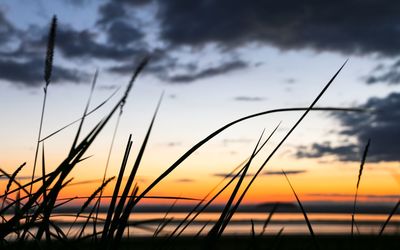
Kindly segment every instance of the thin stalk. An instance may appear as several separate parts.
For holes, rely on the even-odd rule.
[[[361,162],[358,177],[356,187],[356,192],[355,192],[353,208],[352,215],[351,234],[352,238],[353,237],[354,231],[355,220],[356,206],[358,193],[360,181],[362,176],[364,166],[366,159],[366,158],[370,144],[371,139],[368,139],[368,141],[365,147]]]

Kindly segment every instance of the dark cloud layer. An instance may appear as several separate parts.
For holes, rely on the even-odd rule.
[[[1,69],[0,78],[9,80],[18,84],[28,85],[31,86],[35,86],[43,84],[43,70],[44,60],[32,60],[24,62],[19,62],[11,60],[4,60],[0,59],[0,67]],[[80,72],[72,70],[57,66],[53,67],[53,72],[52,82],[59,82],[60,80],[73,82],[78,83],[85,79],[86,79],[86,75]]]
[[[398,12],[400,2],[395,0],[382,1],[378,0],[361,1],[357,0],[322,1],[312,0],[253,1],[231,0],[210,1],[206,0],[193,1],[164,0],[110,0],[100,3],[95,28],[88,30],[80,30],[66,25],[61,21],[57,35],[56,48],[60,51],[62,56],[68,59],[84,59],[91,62],[102,60],[118,62],[118,66],[110,67],[108,71],[120,74],[130,74],[135,61],[139,60],[143,54],[159,54],[163,57],[156,56],[152,58],[152,66],[146,71],[166,82],[175,83],[187,83],[248,68],[251,64],[238,56],[233,60],[228,60],[236,49],[248,44],[272,45],[283,50],[312,49],[316,51],[331,51],[348,54],[376,54],[389,57],[399,56],[400,48],[400,30],[398,26],[400,19]],[[39,27],[42,39],[29,37],[26,30],[18,30],[4,15],[0,10],[0,54],[11,40],[21,46],[11,53],[0,55],[2,61],[12,61],[16,62],[37,60],[43,56],[34,53],[31,46],[45,47],[47,28]],[[181,58],[171,55],[183,47],[195,50],[210,44],[216,45],[215,53],[220,57],[213,65],[200,67],[198,60],[187,64],[181,62]],[[159,24],[159,34],[155,36],[158,45],[149,44],[146,38],[146,27],[137,20],[141,18],[133,15],[149,3],[153,3],[155,7],[150,10],[156,10],[154,23]],[[400,80],[398,68],[391,68],[384,72],[369,76],[367,83],[383,82],[396,83]],[[64,0],[65,3],[83,7],[91,0]],[[70,72],[60,76],[60,80],[72,80],[70,76],[74,71],[63,69]],[[10,77],[0,73],[0,78],[11,81],[19,76]],[[192,63],[193,69],[187,69]]]
[[[66,26],[58,28],[57,38],[57,42],[58,48],[63,54],[67,58],[81,58],[98,59],[119,60],[123,60],[132,59],[141,51],[136,49],[124,47],[125,48],[120,48],[111,44],[107,44],[101,43],[96,41],[96,34],[89,31],[85,30],[78,31]]]
[[[367,84],[383,83],[387,83],[391,85],[398,84],[400,83],[400,60],[398,60],[389,66],[382,65],[378,65],[378,67],[368,76],[367,76],[365,80]]]
[[[31,27],[36,30],[33,35],[17,28],[6,19],[0,10],[0,45],[2,46],[0,52],[0,79],[9,81],[15,84],[26,86],[37,86],[43,83],[43,78],[45,55],[45,51],[47,39],[47,28]],[[53,66],[52,82],[65,82],[65,81],[78,83],[87,79],[87,73],[57,65]],[[62,33],[61,34],[61,38],[57,36],[57,40],[63,40]],[[17,47],[13,47],[12,44],[17,44]]]
[[[316,143],[312,144],[311,147],[299,147],[296,156],[300,158],[319,158],[325,156],[333,155],[344,161],[348,160],[355,161],[360,160],[358,149],[357,145],[350,145],[332,146],[330,142],[325,142],[320,144]]]
[[[230,0],[211,1],[147,0],[130,1],[126,0],[116,0],[106,4],[109,8],[100,8],[101,17],[99,23],[127,16],[126,7],[132,7],[137,9],[150,3],[154,3],[158,8],[156,18],[160,25],[160,40],[169,45],[168,49],[172,50],[185,46],[193,48],[199,48],[209,44],[216,44],[220,52],[229,54],[231,50],[253,43],[274,46],[283,50],[312,49],[316,51],[332,51],[344,54],[376,54],[391,57],[397,57],[400,51],[400,31],[397,26],[400,20],[397,10],[400,6],[400,2],[393,0],[386,1],[374,0],[363,1],[355,0],[321,1],[312,0],[254,1]],[[165,76],[165,72],[161,73],[163,79],[173,83],[186,83],[244,68],[243,65],[228,65],[222,63],[218,66],[204,69],[194,73],[171,75]],[[368,77],[367,83],[384,82],[394,83],[400,80],[399,73],[392,70],[381,75]],[[162,66],[168,67],[168,63]]]
[[[274,0],[256,1],[228,0],[212,1],[181,1],[177,0],[165,1],[158,0],[160,11],[158,15],[162,26],[161,35],[164,40],[175,46],[181,45],[200,46],[212,42],[226,48],[235,48],[250,42],[266,43],[284,49],[294,49],[311,48],[318,51],[326,50],[344,53],[377,53],[388,56],[397,55],[400,51],[400,30],[398,30],[400,2],[395,0],[384,1],[376,0],[361,1],[357,0],[346,0],[328,1],[306,0],[302,1],[292,0],[272,1]]]
[[[15,34],[15,29],[13,25],[5,18],[4,14],[0,11],[0,45],[4,45],[4,43],[8,42],[12,36],[13,37]]]
[[[361,159],[361,154],[364,147],[369,138],[371,139],[371,144],[366,161],[378,162],[383,161],[400,161],[400,156],[399,152],[400,144],[400,93],[392,93],[384,98],[371,98],[362,106],[371,111],[364,114],[346,113],[334,113],[333,117],[337,118],[345,128],[340,133],[341,135],[354,137],[358,140],[358,145],[350,145],[332,146],[328,143],[320,144],[314,144],[311,149],[306,149],[302,147],[297,154],[298,157],[319,157],[330,154],[336,154],[341,160],[358,161]]]
[[[122,20],[126,18],[127,14],[126,10],[123,5],[120,4],[113,1],[114,2],[109,2],[100,6],[98,11],[100,16],[97,22],[98,25],[103,26],[118,20]]]
[[[239,69],[243,69],[248,67],[248,64],[242,61],[233,61],[231,62],[223,63],[219,65],[214,67],[210,67],[206,68],[194,73],[189,73],[170,76],[167,76],[168,81],[172,83],[189,83],[198,80],[223,74],[226,74],[230,72],[235,71]]]

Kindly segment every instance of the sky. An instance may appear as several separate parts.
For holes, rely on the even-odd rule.
[[[144,57],[150,56],[149,63],[136,82],[124,108],[112,150],[107,176],[117,175],[128,136],[133,135],[134,146],[128,165],[132,166],[162,92],[164,96],[138,175],[138,186],[143,189],[193,145],[226,123],[247,115],[276,108],[308,107],[324,86],[347,59],[347,64],[317,104],[321,107],[354,107],[369,110],[363,114],[348,112],[311,112],[271,159],[247,196],[245,202],[286,201],[294,198],[280,170],[285,170],[303,200],[342,200],[354,193],[363,149],[370,138],[371,144],[359,192],[369,201],[393,201],[393,196],[399,194],[399,159],[398,146],[400,139],[400,22],[398,1],[358,0],[319,1],[312,0],[254,1],[226,0],[217,1],[105,0],[34,0],[0,1],[0,110],[2,128],[0,132],[0,168],[12,173],[24,161],[27,165],[19,175],[22,182],[32,172],[44,87],[43,70],[48,31],[52,17],[56,15],[58,19],[52,80],[49,86],[42,135],[47,135],[81,116],[85,106],[94,72],[100,71],[91,105],[92,109],[117,90],[115,96],[85,121],[84,133],[88,132],[111,108],[128,82],[135,68]],[[249,175],[255,172],[271,151],[300,117],[302,112],[290,112],[259,117],[236,125],[216,137],[198,150],[151,192],[156,195],[173,195],[199,198],[206,194],[220,179],[250,155],[263,129],[269,134],[280,121],[280,128],[253,163]],[[87,156],[93,156],[73,170],[74,182],[89,181],[88,184],[73,185],[65,190],[64,196],[91,194],[99,184],[104,172],[116,122],[116,115],[88,151]],[[46,167],[53,170],[69,152],[77,126],[71,126],[44,142]],[[3,177],[0,184],[3,189],[7,182]]]

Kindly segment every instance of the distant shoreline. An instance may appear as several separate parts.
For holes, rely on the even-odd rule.
[[[309,213],[328,213],[345,214],[353,212],[353,206],[352,202],[330,202],[322,201],[320,202],[304,202],[304,206],[308,214]],[[196,203],[192,205],[175,205],[172,209],[170,205],[139,205],[133,209],[133,213],[166,213],[167,211],[172,212],[183,212],[181,213],[189,212],[193,209]],[[379,203],[375,202],[357,202],[356,214],[383,214],[387,215],[392,209],[395,203],[389,202],[383,202]],[[256,213],[268,213],[276,203],[261,203],[263,204],[244,205],[240,206],[237,212]],[[295,213],[300,212],[297,203],[280,203],[275,213]],[[82,206],[64,206],[66,207],[54,209],[54,213],[76,213]],[[204,210],[205,213],[210,212],[221,212],[223,205],[212,205]],[[100,207],[99,212],[107,212],[108,206],[104,205]]]

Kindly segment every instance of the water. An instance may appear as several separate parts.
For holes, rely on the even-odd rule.
[[[167,214],[163,213],[135,213],[131,215],[129,220],[130,226],[125,231],[125,236],[134,237],[139,237],[152,236],[163,220],[171,220],[162,230],[158,236],[168,236],[178,225],[181,220],[186,217],[187,213],[182,213],[176,212]],[[318,235],[330,234],[349,235],[351,228],[351,214],[335,213],[310,213],[308,215],[315,233]],[[303,215],[300,213],[275,213],[272,218],[265,231],[265,235],[275,235],[283,228],[283,234],[301,234],[305,235],[309,234]],[[254,223],[255,234],[261,234],[264,223],[269,214],[265,213],[255,213],[237,212],[234,216],[224,232],[224,235],[251,235],[251,219]],[[377,234],[381,228],[388,215],[382,214],[359,214],[355,217],[357,226],[356,230],[361,234]],[[206,225],[200,234],[203,235],[207,233],[218,218],[220,214],[208,212],[200,214],[195,221],[181,234],[187,236],[196,235]],[[59,213],[61,214],[53,214],[52,221],[59,226],[66,233],[75,219],[75,215],[71,214]],[[400,215],[394,215],[385,230],[385,234],[400,234]],[[72,227],[68,237],[73,237],[79,233],[86,219],[80,217]],[[102,212],[99,216],[99,222],[96,228],[97,232],[101,231],[106,214]],[[84,231],[83,235],[89,235],[93,233],[93,224],[89,223]],[[83,217],[89,214],[82,214]]]

